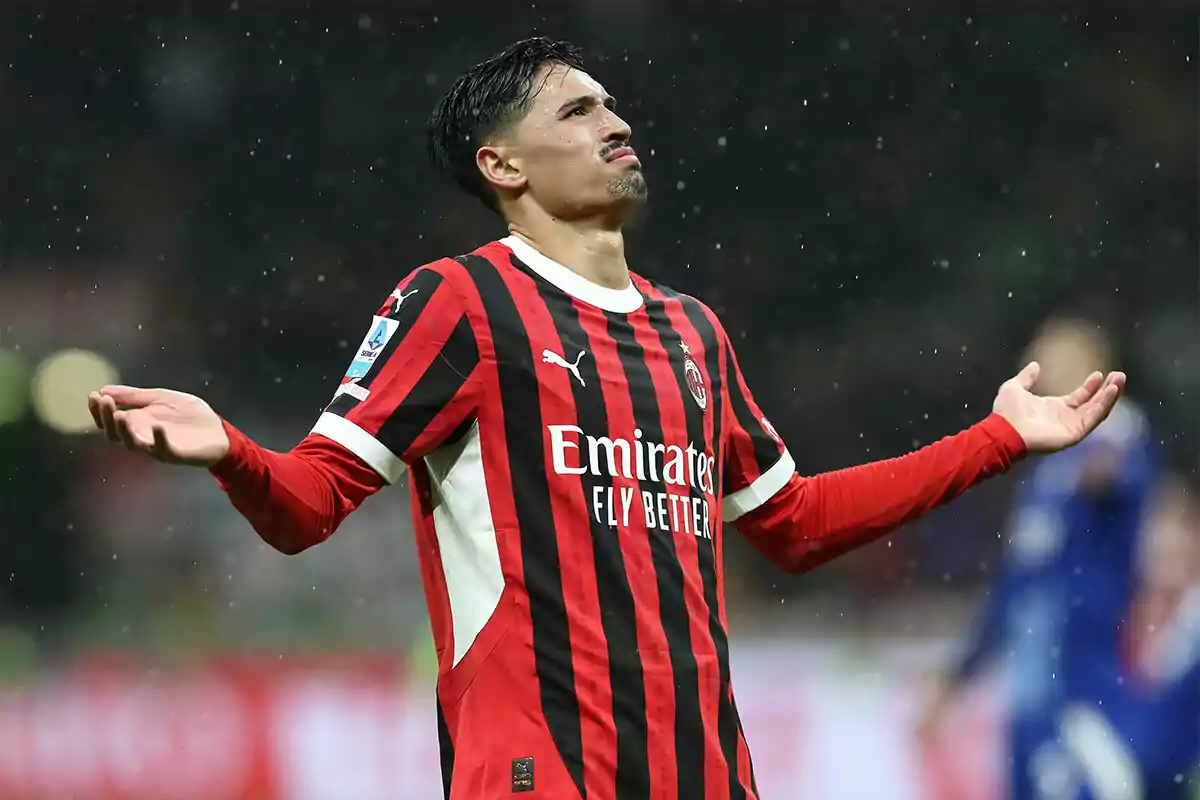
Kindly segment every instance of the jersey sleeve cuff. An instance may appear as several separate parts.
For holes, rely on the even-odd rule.
[[[237,473],[246,465],[249,452],[254,445],[246,435],[222,417],[222,424],[229,443],[229,448],[226,454],[218,461],[209,467],[209,472],[217,481],[219,486],[225,491],[235,481]]]
[[[732,522],[766,503],[789,482],[796,469],[795,462],[786,448],[776,463],[748,486],[724,497],[722,516],[724,522]]]
[[[393,484],[404,474],[406,467],[403,461],[373,436],[352,422],[336,414],[325,412],[319,417],[311,432],[325,437],[344,447],[358,457],[373,469],[389,484]]]
[[[1009,421],[999,414],[993,412],[979,424],[981,428],[997,446],[1006,467],[1012,464],[1025,456],[1028,448],[1024,440],[1018,432]]]

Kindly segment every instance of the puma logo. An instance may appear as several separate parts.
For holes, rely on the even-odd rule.
[[[394,301],[392,304],[391,313],[394,314],[398,313],[405,299],[415,294],[420,290],[414,289],[406,294],[402,293],[400,289],[398,288],[391,293],[390,298]]]
[[[571,372],[579,382],[581,386],[586,387],[586,384],[579,370],[579,364],[586,351],[581,350],[573,363],[567,362],[564,357],[548,349],[544,349],[542,355],[543,362],[559,366]]]

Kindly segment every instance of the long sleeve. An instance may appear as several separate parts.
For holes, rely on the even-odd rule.
[[[229,453],[210,470],[237,510],[243,514],[263,540],[283,553],[295,554],[328,538],[346,517],[368,497],[386,484],[378,472],[344,447],[319,434],[310,434],[288,453],[275,452],[262,447],[227,422],[225,428],[231,444]]]
[[[284,553],[297,553],[328,538],[343,520],[370,495],[401,477],[410,462],[423,457],[454,436],[474,413],[475,382],[471,379],[479,359],[477,344],[460,297],[444,273],[458,266],[451,260],[421,267],[403,280],[372,316],[363,339],[333,397],[307,437],[287,454],[263,449],[226,421],[231,450],[211,471],[232,502],[265,541]]]
[[[789,572],[804,572],[853,549],[874,540],[926,512],[954,498],[983,479],[1006,471],[1026,452],[1023,440],[1007,421],[995,413],[974,426],[904,456],[804,478],[792,472],[781,488],[769,494],[769,498],[736,517],[735,525],[764,555]]]

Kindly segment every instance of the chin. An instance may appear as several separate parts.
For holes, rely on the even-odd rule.
[[[640,167],[610,181],[608,188],[610,197],[618,201],[628,201],[644,203],[648,194],[648,186]]]

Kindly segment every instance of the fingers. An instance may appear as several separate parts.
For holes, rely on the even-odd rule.
[[[1018,385],[1027,391],[1031,390],[1035,384],[1040,372],[1040,365],[1035,361],[1030,363],[1019,372],[1014,378]]]
[[[1106,382],[1101,372],[1093,372],[1079,387],[1069,394],[1062,398],[1070,408],[1078,408],[1093,397],[1096,393]]]
[[[1100,425],[1110,414],[1125,387],[1126,376],[1120,372],[1109,373],[1102,386],[1090,399],[1079,408],[1088,432]]]
[[[99,392],[101,396],[110,397],[118,405],[125,407],[137,408],[144,407],[162,398],[163,391],[159,389],[149,389],[120,385],[109,385],[101,388]]]
[[[147,443],[136,436],[130,424],[130,418],[128,412],[122,411],[116,411],[113,416],[114,423],[119,440],[128,450],[132,451],[147,450]]]
[[[122,440],[115,418],[119,407],[138,408],[147,406],[159,396],[160,390],[145,389],[116,385],[104,386],[97,392],[90,392],[88,400],[89,411],[97,428],[104,431],[109,439],[115,442]]]
[[[152,429],[152,437],[151,454],[156,458],[163,462],[174,463],[176,459],[167,440],[166,433],[164,429],[161,425],[155,424]]]
[[[90,392],[88,400],[89,410],[93,419],[96,428],[100,430],[104,430],[104,423],[101,411],[102,399],[98,392]]]
[[[101,420],[101,427],[104,431],[108,439],[113,442],[120,442],[120,437],[117,428],[117,424],[115,420],[115,416],[117,409],[115,402],[111,398],[100,396],[98,400],[99,411]]]

